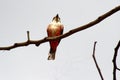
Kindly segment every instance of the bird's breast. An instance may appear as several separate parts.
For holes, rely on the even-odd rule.
[[[51,35],[49,36],[53,37],[51,36],[56,36],[60,35],[60,25],[55,24],[57,25],[51,25],[53,24],[49,25],[48,30],[48,31]]]

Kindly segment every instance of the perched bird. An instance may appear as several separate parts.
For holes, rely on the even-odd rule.
[[[63,34],[63,28],[64,28],[62,24],[61,23],[59,15],[58,14],[54,17],[53,18],[52,22],[48,25],[47,32],[48,37],[53,37],[58,36]],[[48,60],[54,60],[55,58],[56,51],[57,49],[58,44],[59,46],[60,40],[61,39],[57,40],[49,41],[50,45],[50,49],[48,57]]]

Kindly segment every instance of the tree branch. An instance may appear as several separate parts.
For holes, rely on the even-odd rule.
[[[120,69],[117,67],[116,69],[120,71]]]
[[[117,63],[116,62],[118,50],[120,46],[120,39],[115,49],[113,50],[115,51],[112,62],[113,62],[113,80],[116,80],[116,70],[119,70],[120,72],[120,70],[117,66]]]
[[[97,69],[101,78],[101,80],[105,80],[104,79],[102,75],[101,71],[97,63],[95,56],[95,51],[96,43],[98,42],[94,42],[93,53],[93,55],[92,56],[95,63]]]
[[[28,42],[30,39],[29,30],[28,32],[27,30],[27,34]]]
[[[97,19],[86,24],[77,28],[73,29],[66,33],[62,35],[54,37],[46,37],[40,40],[30,40],[28,37],[28,40],[24,42],[18,43],[16,43],[10,46],[4,47],[0,47],[0,50],[8,50],[18,47],[27,46],[31,44],[36,44],[34,45],[38,46],[42,43],[47,42],[53,40],[62,39],[71,35],[77,32],[84,30],[93,26],[94,25],[95,25],[100,22],[106,18],[110,16],[116,12],[120,10],[120,5],[116,7],[104,14],[98,17]]]

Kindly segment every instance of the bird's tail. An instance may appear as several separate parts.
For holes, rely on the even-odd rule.
[[[55,60],[56,48],[54,51],[51,47],[49,54],[48,55],[48,60]]]

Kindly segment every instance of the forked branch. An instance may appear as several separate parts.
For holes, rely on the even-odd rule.
[[[113,62],[113,80],[116,80],[116,70],[119,70],[120,72],[120,70],[117,66],[116,59],[117,61],[118,50],[120,46],[120,39],[115,49],[114,50],[114,54],[112,62]]]
[[[97,69],[101,78],[101,80],[104,80],[103,76],[99,67],[95,57],[95,53],[96,43],[98,42],[94,42],[93,53],[93,55],[92,56],[95,63]]]

